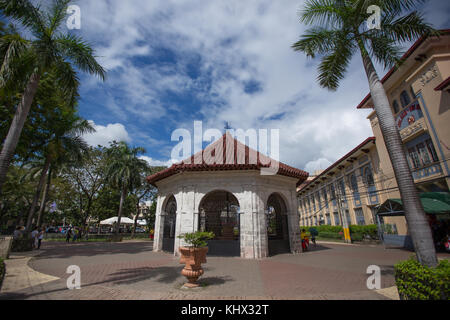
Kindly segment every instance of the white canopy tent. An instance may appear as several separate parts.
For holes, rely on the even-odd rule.
[[[118,217],[114,217],[107,219],[100,222],[100,225],[112,225],[117,223],[118,221]],[[127,224],[129,225],[134,224],[134,221],[129,218],[125,217],[121,217],[120,224]]]
[[[144,219],[140,220],[137,221],[137,225],[142,226],[146,226],[147,224],[146,220]]]

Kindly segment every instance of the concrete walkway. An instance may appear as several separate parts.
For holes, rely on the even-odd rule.
[[[6,273],[2,284],[1,293],[8,293],[22,290],[27,288],[39,286],[39,285],[53,281],[58,280],[59,278],[41,273],[34,270],[28,266],[28,262],[30,261],[32,257],[21,256],[17,255],[11,255],[9,259],[5,260]]]
[[[204,265],[205,274],[200,279],[201,287],[193,290],[182,289],[185,279],[180,273],[183,266],[179,264],[179,258],[167,253],[153,252],[148,241],[118,243],[58,243],[44,242],[41,252],[25,256],[12,255],[11,259],[6,261],[7,267],[5,281],[0,295],[0,299],[90,300],[95,299],[115,300],[138,299],[170,299],[181,300],[210,299],[251,300],[268,299],[324,300],[337,299],[367,299],[371,300],[390,299],[398,299],[393,274],[393,265],[399,261],[408,259],[412,252],[395,249],[385,249],[380,246],[360,246],[321,243],[302,254],[283,254],[260,260],[248,260],[239,258],[209,257]],[[382,290],[370,290],[365,286],[369,276],[366,272],[369,265],[378,265],[381,269]],[[69,265],[78,265],[81,270],[81,290],[69,290],[66,283],[69,276],[66,272]]]

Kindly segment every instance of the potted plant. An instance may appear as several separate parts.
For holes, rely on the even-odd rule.
[[[181,273],[184,276],[188,279],[188,283],[183,286],[190,288],[198,287],[200,285],[196,282],[200,276],[203,275],[204,271],[201,266],[202,263],[206,263],[206,256],[208,249],[206,240],[214,239],[215,235],[211,232],[206,232],[196,231],[198,232],[188,233],[179,236],[177,237],[184,240],[186,246],[180,247],[179,249],[181,256],[180,263],[185,265]]]

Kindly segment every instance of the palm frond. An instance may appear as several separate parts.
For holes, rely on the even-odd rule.
[[[335,47],[329,54],[322,58],[321,62],[318,69],[319,70],[319,74],[318,78],[320,86],[328,89],[334,91],[339,87],[339,83],[344,77],[345,73],[354,51],[354,47],[352,43],[344,42],[339,42]]]
[[[389,69],[396,65],[400,62],[401,54],[402,54],[400,48],[397,46],[395,41],[383,35],[371,36],[370,35],[365,37],[370,44],[370,55],[374,57],[378,63],[382,64],[387,69]]]
[[[14,78],[15,70],[14,65],[17,64],[17,61],[22,58],[24,54],[29,47],[29,41],[23,39],[20,35],[16,34],[12,34],[10,35],[6,35],[0,38],[0,78],[0,87],[3,87],[6,83],[7,79],[11,79]]]
[[[300,17],[300,21],[308,25],[313,23],[322,26],[326,27],[331,25],[337,27],[341,24],[341,17],[340,10],[338,6],[336,6],[336,1],[330,0],[307,0],[304,6],[304,9],[299,12]]]
[[[30,0],[0,0],[0,9],[3,13],[3,14],[16,20],[20,22],[24,26],[33,32],[34,36],[44,36],[46,28],[44,21],[45,21],[44,17],[39,7],[35,7]]]
[[[64,34],[66,35],[61,35],[54,40],[59,50],[65,59],[72,61],[75,65],[83,71],[87,72],[91,74],[99,76],[104,81],[106,77],[106,72],[104,68],[98,63],[94,55],[94,51],[90,45],[81,39],[81,38],[71,34]]]
[[[76,71],[72,67],[70,63],[61,60],[57,60],[53,65],[57,77],[56,81],[60,84],[61,88],[65,94],[71,106],[74,106],[79,96],[79,92],[78,91],[80,83]]]
[[[292,48],[296,51],[301,51],[305,53],[308,57],[314,58],[316,54],[324,54],[328,52],[333,49],[336,45],[337,41],[342,40],[342,35],[339,31],[333,30],[328,30],[324,28],[320,27],[315,27],[317,28],[308,29],[302,36],[300,40],[292,45]]]
[[[381,28],[378,32],[391,39],[397,42],[413,41],[417,39],[422,36],[439,35],[438,31],[435,30],[430,24],[426,22],[422,15],[415,10],[407,15],[399,18],[394,21],[390,23],[386,23],[382,20]]]
[[[67,11],[68,5],[70,2],[70,0],[54,0],[53,4],[52,5],[47,14],[48,26],[49,31],[50,35],[53,35],[55,31],[59,28],[62,22],[66,19],[67,15]]]

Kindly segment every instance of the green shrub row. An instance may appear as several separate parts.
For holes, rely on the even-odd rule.
[[[363,226],[357,225],[350,225],[349,227],[352,238],[354,237],[362,240],[365,236],[369,236],[374,239],[378,239],[378,234],[377,225],[373,224],[374,225],[367,225]],[[319,233],[322,238],[322,233],[327,234],[327,235],[332,233],[337,234],[344,231],[342,226],[320,225],[322,226],[313,226]],[[310,227],[305,226],[301,226],[299,230],[304,229],[308,232]]]
[[[449,300],[450,296],[450,262],[447,260],[442,260],[436,268],[431,268],[421,265],[416,259],[412,258],[410,259],[399,263],[395,265],[395,279],[400,298],[403,300]]]

